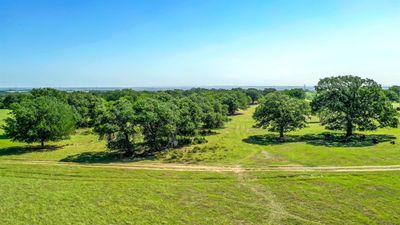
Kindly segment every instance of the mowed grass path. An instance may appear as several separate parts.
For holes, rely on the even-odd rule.
[[[304,141],[285,143],[261,142],[248,141],[250,137],[261,138],[265,135],[276,135],[265,130],[252,127],[254,123],[252,116],[255,108],[254,106],[238,115],[230,117],[231,121],[227,123],[225,128],[216,130],[216,134],[207,136],[208,143],[200,145],[190,146],[170,151],[154,159],[137,162],[131,162],[124,160],[111,160],[106,156],[105,141],[99,141],[97,136],[84,130],[80,130],[68,140],[57,143],[50,143],[58,146],[55,150],[33,151],[28,148],[23,148],[24,144],[11,142],[0,132],[0,159],[43,160],[59,161],[98,162],[96,163],[107,162],[142,163],[163,163],[167,162],[204,164],[211,165],[236,165],[256,167],[260,166],[283,165],[324,166],[351,166],[374,165],[400,165],[400,159],[400,134],[400,128],[394,128],[380,129],[374,132],[363,132],[367,135],[389,135],[396,140],[396,144],[392,144],[388,141],[376,144],[371,144],[359,147],[343,146],[337,143],[333,145]],[[327,131],[317,123],[317,118],[313,118],[305,129],[289,133],[289,135],[296,136],[319,134]],[[0,117],[5,118],[6,110],[0,110]]]

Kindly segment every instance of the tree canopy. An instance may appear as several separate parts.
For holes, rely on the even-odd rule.
[[[180,99],[179,99],[177,103],[179,111],[179,118],[177,122],[177,133],[178,135],[187,136],[195,136],[200,128],[201,128],[202,116],[202,110],[200,106],[194,101],[189,97],[185,97]]]
[[[262,90],[262,95],[264,96],[270,93],[277,91],[277,89],[273,88],[266,88]]]
[[[19,103],[16,103],[11,106],[12,109],[11,116],[4,121],[6,122],[4,129],[7,136],[11,137],[13,141],[18,141],[30,143],[40,142],[43,149],[45,142],[50,141],[57,141],[65,139],[74,131],[75,125],[75,119],[74,114],[70,106],[52,97],[46,97],[44,96],[32,99],[26,99]]]
[[[385,92],[386,95],[391,101],[400,102],[400,86],[396,85],[389,87]]]
[[[306,120],[308,116],[310,111],[309,106],[304,100],[300,100],[289,96],[281,92],[274,92],[267,95],[261,99],[259,104],[257,107],[253,117],[256,121],[256,127],[261,127],[273,132],[279,132],[280,138],[284,138],[284,133],[287,132],[302,128],[306,126]]]
[[[300,99],[305,99],[306,97],[306,93],[303,89],[299,88],[292,88],[294,89],[290,89],[284,90],[284,93],[292,97]]]
[[[321,122],[327,129],[338,130],[342,130],[346,131],[346,137],[352,136],[354,130],[374,130],[380,127],[397,127],[398,123],[397,113],[393,108],[392,104],[385,95],[381,86],[371,79],[365,79],[355,76],[348,75],[346,76],[329,77],[320,80],[316,88],[316,95],[312,103],[313,110],[320,114]]]
[[[145,142],[150,147],[150,151],[157,151],[166,148],[170,147],[174,147],[176,139],[177,129],[176,124],[179,118],[177,113],[174,113],[177,111],[175,106],[170,102],[164,102],[160,100],[151,98],[143,98],[135,102],[134,109],[137,116],[137,122],[141,127]]]
[[[398,95],[399,97],[400,95],[400,86],[396,85],[394,85],[390,87],[389,88],[388,90],[392,91]]]
[[[77,118],[77,126],[80,127],[93,127],[96,119],[98,110],[103,104],[103,99],[91,94],[82,92],[73,92],[66,97],[66,101],[73,109],[76,114]]]
[[[251,100],[251,103],[254,104],[255,104],[262,95],[262,92],[255,88],[250,88],[245,91],[247,95]]]
[[[228,112],[230,115],[234,115],[235,113],[239,108],[239,102],[236,96],[232,94],[226,94],[222,99],[222,103],[226,105],[228,110]]]
[[[108,148],[112,150],[122,150],[126,156],[132,156],[134,149],[134,143],[135,135],[138,133],[136,127],[136,118],[132,103],[125,99],[119,99],[100,110],[97,120],[95,124],[94,131],[100,135],[100,138],[106,139]]]
[[[387,98],[391,101],[395,102],[399,102],[400,100],[400,95],[398,94],[394,91],[390,89],[386,90],[384,90],[384,92]]]

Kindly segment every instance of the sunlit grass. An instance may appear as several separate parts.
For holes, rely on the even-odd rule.
[[[266,219],[267,211],[262,202],[245,186],[241,186],[233,174],[182,172],[172,172],[106,169],[73,168],[37,165],[0,165],[0,209],[1,215],[0,224],[239,224],[244,222],[254,224]]]
[[[400,172],[320,173],[312,172],[241,172],[235,173],[213,172],[193,172],[130,170],[105,168],[91,168],[63,165],[58,166],[44,165],[24,165],[18,160],[44,160],[57,161],[78,155],[101,155],[106,152],[104,141],[99,141],[97,136],[85,130],[80,130],[68,140],[51,144],[59,147],[52,150],[40,151],[27,149],[25,144],[12,142],[3,135],[0,141],[0,180],[0,224],[264,224],[308,224],[312,223],[333,224],[372,224],[376,223],[395,224],[400,220],[400,211],[398,207],[400,200],[400,180],[396,178]],[[216,134],[207,137],[209,143],[172,150],[159,158],[136,163],[158,163],[165,162],[253,166],[265,166],[281,164],[320,165],[377,165],[400,164],[400,150],[397,143],[393,145],[387,142],[361,147],[331,147],[299,140],[288,143],[261,142],[256,144],[244,140],[253,136],[257,137],[272,133],[252,127],[254,122],[251,117],[254,106],[240,115],[234,116],[224,129],[215,130]],[[294,137],[302,137],[306,134],[318,134],[326,131],[317,123],[318,119],[314,116],[306,129],[290,133]],[[399,137],[399,129],[383,129],[366,134],[384,134]],[[5,118],[7,113],[3,110],[0,117]],[[174,159],[168,158],[175,155]]]
[[[227,124],[225,128],[215,131],[219,134],[207,137],[209,142],[192,151],[196,147],[192,146],[170,153],[179,155],[170,161],[182,161],[202,163],[221,164],[238,164],[250,166],[284,165],[289,164],[314,166],[321,165],[379,165],[400,164],[400,143],[391,144],[390,141],[376,144],[370,144],[362,147],[342,146],[337,142],[338,146],[306,141],[270,144],[249,143],[244,140],[250,137],[256,137],[262,135],[275,135],[275,134],[262,129],[251,127],[255,123],[251,117],[255,107],[252,107],[240,115],[232,117],[232,121]],[[317,117],[312,117],[307,128],[293,132],[287,134],[300,136],[320,134],[329,131],[324,129],[318,122]],[[387,135],[394,139],[400,139],[400,128],[386,128],[371,132],[363,132],[367,135]]]
[[[378,223],[393,224],[400,219],[400,211],[397,207],[400,201],[400,179],[395,179],[400,172],[325,173],[303,173],[271,172],[239,173],[194,172],[130,170],[40,165],[24,165],[16,163],[0,164],[0,213],[1,211],[0,224],[264,224],[309,224],[313,222],[325,224],[365,224]]]

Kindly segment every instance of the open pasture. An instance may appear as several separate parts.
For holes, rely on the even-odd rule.
[[[337,224],[345,221],[349,224],[372,223],[393,223],[399,220],[400,214],[398,210],[400,183],[396,178],[400,171],[365,172],[246,172],[239,168],[259,168],[278,165],[329,166],[400,165],[400,146],[389,142],[400,137],[399,129],[382,129],[375,132],[367,132],[365,137],[381,137],[382,143],[373,144],[370,139],[344,144],[338,141],[326,143],[319,134],[326,132],[314,117],[310,120],[307,128],[289,134],[286,143],[279,142],[272,133],[251,126],[255,123],[251,117],[254,106],[232,117],[224,129],[217,129],[214,134],[207,136],[208,143],[169,151],[155,158],[139,160],[124,160],[110,156],[106,153],[105,142],[87,130],[80,130],[68,140],[52,144],[52,148],[39,151],[24,144],[12,142],[2,134],[0,144],[0,198],[1,224],[87,224],[137,224],[150,223],[183,224],[193,223],[200,224],[260,224],[260,220],[267,224]],[[171,162],[184,165],[188,163],[198,165],[237,166],[236,172],[200,171],[149,170],[99,167],[90,169],[84,165],[145,165],[149,163],[161,165]],[[7,112],[2,109],[0,116],[5,119]],[[65,163],[61,165],[50,164],[60,161]],[[49,164],[42,163],[34,164],[46,160]]]

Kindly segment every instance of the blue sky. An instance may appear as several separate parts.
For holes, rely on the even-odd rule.
[[[351,74],[372,78],[384,85],[400,84],[400,1],[379,0],[263,0],[258,1],[212,0],[185,1],[169,0],[112,1],[92,0],[0,0],[0,87],[29,87],[50,86],[55,87],[180,86],[229,85],[313,85],[322,77],[335,75]]]

